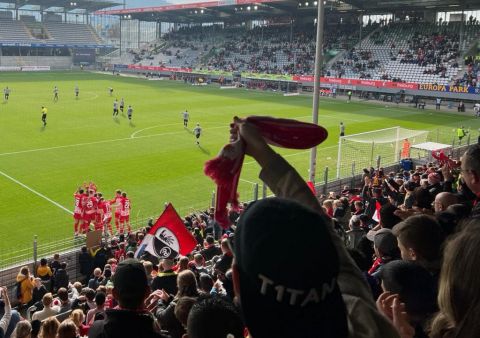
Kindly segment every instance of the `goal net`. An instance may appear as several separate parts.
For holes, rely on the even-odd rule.
[[[395,127],[367,132],[340,137],[339,143],[337,165],[337,178],[350,176],[357,173],[364,168],[376,167],[378,158],[381,166],[386,166],[391,164],[398,163],[400,159],[410,157],[410,148],[416,145],[427,141],[428,131],[406,129],[397,126]]]

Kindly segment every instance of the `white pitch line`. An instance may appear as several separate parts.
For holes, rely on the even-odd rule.
[[[78,99],[84,101],[91,100],[92,100],[92,101],[98,98],[99,96],[99,94],[94,92],[93,91],[94,96],[92,97],[88,97],[84,99],[82,98]],[[93,93],[91,92],[85,92],[88,93]]]
[[[157,125],[141,129],[137,131],[136,131],[130,135],[130,138],[135,138],[135,136],[139,133],[144,131],[147,130],[163,126],[168,126],[179,125],[182,123],[180,122],[176,123],[168,124],[158,125]]]
[[[240,178],[239,181],[241,181],[252,184],[256,184],[256,182],[254,182]]]
[[[159,127],[173,126],[177,126],[181,125],[183,126],[182,122],[176,122],[178,123],[165,124],[157,125],[145,128],[142,129],[135,132],[130,135],[130,138],[136,138],[136,136],[137,134],[146,130],[147,130]],[[209,127],[211,128],[206,128],[206,130],[213,129],[213,127]],[[223,124],[222,126],[224,126]],[[219,125],[218,127],[220,127]],[[185,127],[184,128],[185,130]]]
[[[153,134],[149,135],[139,136],[133,138],[129,137],[114,139],[104,140],[91,142],[79,143],[75,144],[65,145],[50,147],[40,148],[25,150],[13,152],[0,153],[0,156],[4,156],[11,155],[29,153],[43,151],[75,147],[82,146],[91,145],[121,141],[130,140],[134,140],[153,137],[160,136],[173,135],[182,134],[186,131],[181,131],[179,132],[173,132]],[[228,128],[225,126],[219,126],[217,127],[206,128],[203,130],[209,130],[223,128]]]
[[[0,175],[2,175],[8,179],[28,190],[33,193],[49,202],[54,205],[65,211],[71,215],[73,215],[73,212],[65,207],[54,201],[46,196],[35,190],[26,185],[12,177],[2,171],[0,171]]]

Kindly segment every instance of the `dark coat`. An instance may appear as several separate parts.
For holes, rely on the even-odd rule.
[[[477,202],[474,206],[471,211],[470,217],[475,218],[480,218],[480,201],[477,201]]]
[[[35,287],[32,292],[32,303],[34,304],[42,300],[43,296],[47,293],[47,290],[45,286],[43,285],[42,284],[40,288]]]
[[[200,251],[200,253],[204,257],[205,261],[207,261],[211,260],[214,256],[223,254],[220,248],[214,245],[212,245]]]
[[[110,338],[125,337],[148,338],[164,338],[164,336],[154,330],[154,322],[152,316],[148,313],[134,312],[136,311],[120,310],[108,309],[106,312],[106,320],[99,320],[94,322],[89,331],[88,338]]]
[[[57,269],[55,274],[54,276],[55,290],[57,290],[62,287],[68,289],[69,279],[69,277],[66,271],[66,270],[60,268],[58,269]]]
[[[93,259],[89,253],[85,252],[84,253],[80,253],[79,257],[80,273],[85,276],[90,277],[94,269],[93,266]]]
[[[185,330],[175,315],[175,311],[176,303],[177,299],[175,299],[167,305],[160,301],[157,309],[155,315],[162,329],[166,330],[172,338],[181,338],[185,332]]]
[[[151,286],[152,291],[154,291],[160,289],[160,290],[164,289],[167,293],[171,295],[175,295],[177,292],[177,275],[171,270],[160,273],[153,279]]]

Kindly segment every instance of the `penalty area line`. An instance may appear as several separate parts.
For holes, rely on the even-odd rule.
[[[1,175],[15,183],[19,185],[25,189],[44,199],[54,205],[65,211],[71,215],[73,215],[73,212],[55,201],[51,199],[39,192],[21,182],[2,171],[0,171],[0,175]]]

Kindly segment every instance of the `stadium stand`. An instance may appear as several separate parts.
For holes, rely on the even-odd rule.
[[[91,26],[83,24],[74,24],[58,22],[44,22],[43,26],[44,26],[48,35],[55,41],[60,43],[71,44],[102,44],[101,38],[95,33]]]
[[[383,25],[371,24],[363,27],[363,36],[367,37],[359,42],[358,35],[358,26],[350,24],[326,25],[324,54],[334,56],[332,62],[327,63],[326,76],[359,79],[387,80],[401,82],[434,83],[445,85],[452,83],[462,69],[461,61],[464,52],[470,49],[480,34],[480,25],[467,25],[461,33],[461,25],[456,22],[442,25],[425,23],[403,22]],[[245,71],[275,74],[312,74],[315,48],[313,32],[300,25],[291,31],[290,25],[257,27],[250,30],[243,28],[229,28],[223,29],[217,26],[197,28],[183,28],[165,35],[159,42],[141,50],[130,50],[134,63],[141,65],[160,65],[229,71]],[[460,32],[463,38],[460,42]]]
[[[70,44],[84,44],[97,45],[102,44],[102,40],[89,25],[57,22],[37,22],[32,19],[23,18],[22,20],[0,19],[0,42],[11,43],[47,43]]]
[[[207,68],[216,70],[261,72],[273,74],[311,74],[313,70],[313,62],[315,51],[315,43],[313,31],[302,26],[292,28],[288,25],[257,27],[250,30],[243,28],[229,28],[223,29],[218,26],[204,27],[200,30],[193,28],[182,28],[163,37],[163,45],[154,47],[151,51],[145,50],[134,53],[133,63],[147,65],[165,65],[175,67]],[[325,53],[334,55],[353,46],[358,40],[358,34],[354,34],[358,26],[346,24],[342,25],[328,25],[326,29]],[[365,29],[366,34],[376,26],[372,26]]]
[[[462,53],[469,49],[479,36],[480,32],[480,27],[476,25],[468,25],[463,33],[464,40],[460,42],[460,33],[461,25],[457,23],[450,23],[446,25],[442,25],[423,23],[397,23],[388,25],[376,31],[351,50],[345,53],[342,60],[336,62],[331,68],[331,76],[336,77],[373,79],[378,80],[391,80],[401,82],[434,83],[445,85],[451,83],[458,74]]]
[[[478,80],[478,76],[480,69],[480,63],[479,61],[475,61],[470,59],[468,62],[467,66],[463,75],[455,80],[455,85],[469,85],[474,87],[478,87],[480,84]]]
[[[23,42],[27,43],[36,40],[30,35],[28,30],[22,21],[6,19],[0,19],[0,42]]]

